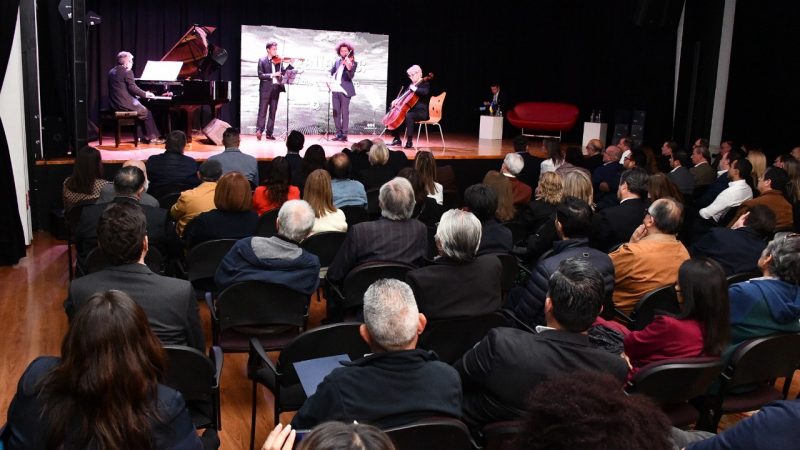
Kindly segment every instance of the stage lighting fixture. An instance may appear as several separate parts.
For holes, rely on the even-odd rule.
[[[72,0],[61,0],[58,6],[58,10],[60,14],[65,21],[72,19]]]
[[[92,26],[101,24],[102,20],[101,16],[93,11],[89,10],[86,14],[86,21],[90,27],[91,26]]]

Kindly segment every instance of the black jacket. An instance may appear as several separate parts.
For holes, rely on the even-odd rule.
[[[107,76],[108,86],[108,94],[109,106],[116,111],[132,111],[137,109],[134,103],[134,96],[142,98],[146,97],[146,92],[140,88],[135,84],[133,71],[121,65],[117,65],[109,71]]]
[[[183,236],[189,248],[193,247],[203,242],[218,239],[240,239],[254,235],[258,224],[258,216],[256,212],[251,210],[239,212],[214,209],[201,214],[190,221],[185,227]]]
[[[146,162],[146,166],[149,183],[148,192],[157,199],[167,194],[179,192],[193,188],[199,185],[200,181],[197,176],[198,164],[194,159],[181,153],[169,152],[150,156]]]
[[[637,198],[632,198],[614,206],[602,210],[593,216],[590,238],[593,247],[605,251],[616,244],[628,242],[631,236],[638,226],[641,225],[647,210],[647,205],[644,200]]]
[[[519,319],[532,326],[545,324],[544,305],[548,290],[548,282],[551,275],[557,270],[558,266],[563,260],[574,257],[586,258],[603,276],[604,285],[606,294],[610,296],[613,291],[615,276],[613,263],[607,254],[588,246],[588,238],[578,238],[554,242],[553,246],[554,254],[538,263],[533,269],[532,273],[523,286],[518,286],[509,291],[506,300],[506,308],[510,309]]]
[[[692,257],[706,256],[720,263],[727,275],[746,272],[755,272],[759,271],[757,262],[766,246],[765,240],[754,230],[748,227],[742,227],[734,230],[723,227],[713,227],[709,232],[690,246],[689,250]]]
[[[482,222],[482,232],[478,255],[497,253],[510,253],[513,246],[513,240],[511,230],[497,221],[496,219],[492,218]]]

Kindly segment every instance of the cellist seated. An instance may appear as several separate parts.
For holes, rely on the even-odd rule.
[[[405,128],[406,141],[405,148],[413,148],[412,136],[415,122],[429,119],[428,103],[430,92],[430,86],[428,81],[433,75],[423,78],[421,68],[417,65],[413,65],[407,71],[411,83],[408,90],[391,103],[392,109],[386,117],[384,123],[392,132],[394,139],[390,145],[398,146],[402,144],[401,133]]]

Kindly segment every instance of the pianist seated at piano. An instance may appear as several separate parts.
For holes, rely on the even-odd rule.
[[[138,118],[144,126],[144,133],[143,142],[150,144],[163,144],[164,140],[160,138],[160,134],[151,112],[141,104],[138,98],[152,98],[155,94],[143,90],[136,85],[132,69],[134,56],[126,51],[122,51],[117,54],[117,65],[108,72],[108,92],[110,108],[115,111],[136,111]]]

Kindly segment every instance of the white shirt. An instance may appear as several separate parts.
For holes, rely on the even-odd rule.
[[[746,200],[752,199],[753,195],[751,189],[744,180],[738,180],[729,182],[729,187],[720,193],[710,205],[704,208],[699,211],[700,216],[706,219],[712,219],[718,222],[730,208],[737,207]]]
[[[428,194],[428,197],[434,198],[439,205],[443,205],[443,188],[441,184],[437,182],[434,182],[435,188],[435,192],[432,194]]]
[[[542,174],[549,172],[554,172],[559,167],[563,164],[563,159],[557,166],[551,157],[545,160],[540,163],[540,180]]]

